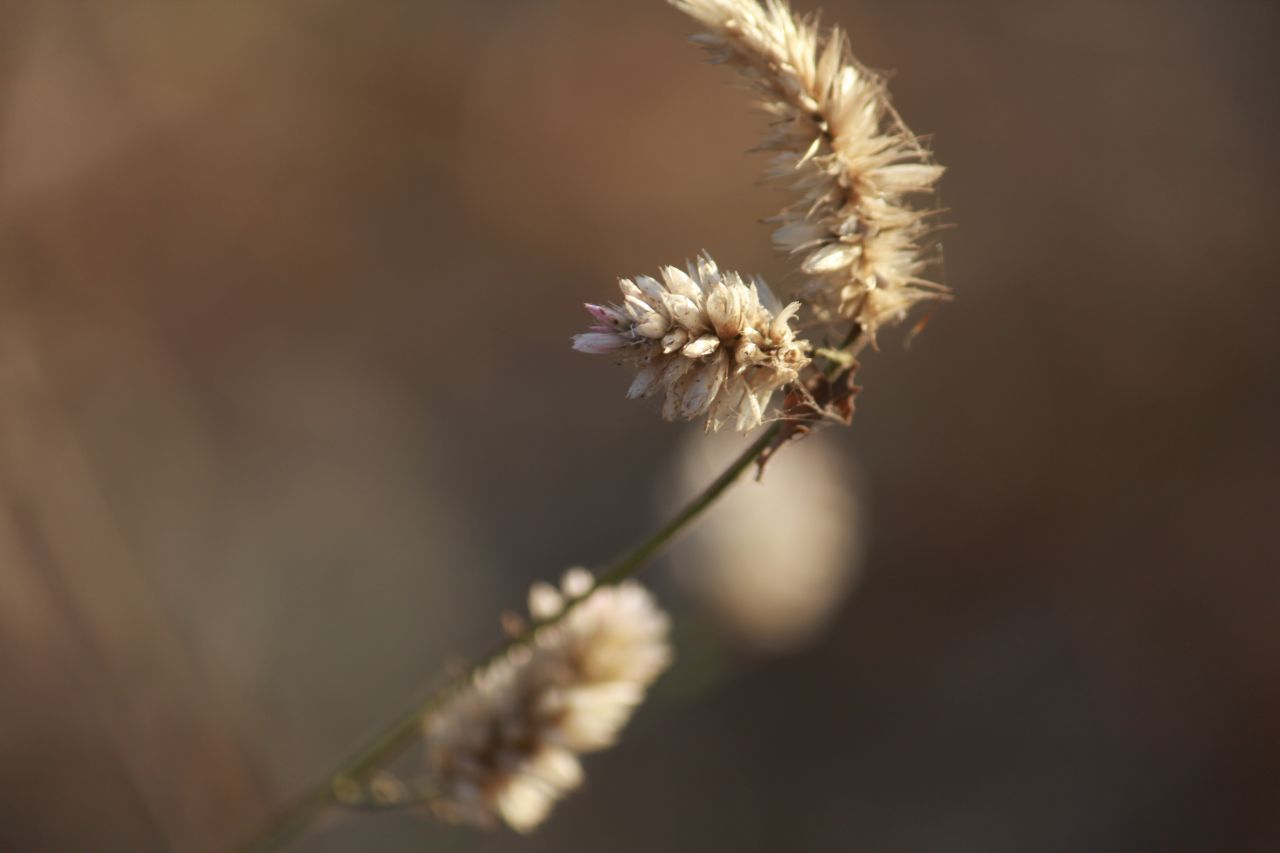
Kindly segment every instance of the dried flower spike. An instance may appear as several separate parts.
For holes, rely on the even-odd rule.
[[[778,216],[774,239],[779,248],[804,257],[800,269],[809,277],[800,294],[822,316],[855,320],[872,335],[880,326],[902,320],[910,308],[924,299],[946,298],[945,288],[919,278],[927,265],[921,249],[931,211],[913,208],[909,196],[929,192],[944,171],[889,105],[885,82],[853,60],[845,33],[835,26],[823,37],[814,16],[796,16],[782,0],[669,0],[672,5],[701,22],[709,31],[693,38],[710,52],[712,62],[736,65],[760,97],[760,104],[773,121],[773,130],[760,147],[777,153],[767,174],[790,182],[801,198]]]
[[[582,784],[583,773],[577,755],[610,746],[649,686],[670,663],[669,620],[648,591],[631,580],[618,585],[599,588],[558,621],[537,630],[532,643],[512,648],[504,657],[477,673],[471,683],[424,722],[426,759],[433,786],[439,793],[430,804],[441,819],[490,827],[499,820],[524,833],[541,823],[557,799]],[[585,569],[568,571],[559,590],[541,582],[530,589],[529,610],[536,621],[558,618],[567,602],[592,591],[593,579]]]
[[[732,420],[738,430],[750,430],[760,424],[774,391],[798,379],[799,371],[809,363],[807,342],[795,340],[789,322],[801,306],[797,301],[778,311],[776,301],[762,281],[747,284],[737,273],[719,270],[712,259],[704,254],[685,272],[670,266],[661,269],[662,282],[647,276],[620,280],[622,304],[585,306],[598,323],[588,332],[574,337],[574,349],[590,353],[615,353],[638,370],[627,396],[635,398],[665,391],[663,417],[669,420],[705,418],[708,431],[715,431]]]

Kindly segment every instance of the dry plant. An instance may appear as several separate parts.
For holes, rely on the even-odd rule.
[[[582,783],[580,754],[609,746],[671,657],[665,614],[631,576],[701,514],[755,463],[761,467],[776,450],[824,425],[850,422],[858,355],[881,329],[902,321],[919,302],[947,297],[946,289],[921,277],[929,265],[930,208],[912,205],[913,197],[930,193],[942,170],[889,104],[884,81],[853,60],[846,35],[836,26],[822,32],[815,16],[799,16],[782,0],[668,0],[706,28],[693,39],[708,50],[712,61],[736,68],[756,93],[772,127],[760,148],[774,154],[767,174],[785,182],[796,197],[777,217],[776,246],[797,257],[802,278],[785,308],[763,281],[723,270],[705,253],[685,270],[664,266],[660,280],[645,276],[620,279],[620,302],[586,306],[596,324],[573,340],[576,350],[609,355],[636,371],[628,396],[662,395],[665,419],[704,419],[707,429],[764,430],[718,477],[662,527],[596,575],[573,569],[558,590],[540,583],[530,592],[530,625],[508,619],[509,639],[494,652],[454,677],[321,784],[292,804],[245,851],[278,849],[334,804],[363,809],[425,807],[441,819],[487,826],[502,822],[523,833],[536,828],[559,798]],[[425,748],[425,767],[415,778],[401,779],[385,770],[390,760],[418,742]],[[824,340],[819,345],[796,336],[798,328]],[[780,408],[770,408],[779,390],[785,392]]]

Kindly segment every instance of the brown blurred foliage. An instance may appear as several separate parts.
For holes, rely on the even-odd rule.
[[[607,558],[651,522],[650,493],[683,430],[623,396],[625,376],[568,348],[585,300],[612,292],[612,280],[710,250],[727,266],[787,279],[757,222],[782,204],[746,151],[762,126],[726,72],[704,67],[679,14],[653,2],[6,0],[0,7],[0,706],[0,850],[224,851],[412,700],[449,655],[481,649],[532,579]],[[945,281],[958,291],[907,353],[891,335],[864,367],[854,429],[816,437],[855,451],[865,472],[868,549],[859,593],[815,645],[783,659],[735,658],[673,586],[650,576],[679,611],[681,661],[618,748],[587,763],[591,783],[530,840],[444,828],[412,815],[330,821],[298,850],[1280,850],[1280,548],[1271,528],[1280,484],[1277,308],[1277,12],[1269,2],[826,2],[866,64],[894,70],[895,103],[948,167]]]

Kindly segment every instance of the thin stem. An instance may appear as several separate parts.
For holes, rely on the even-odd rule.
[[[418,738],[422,719],[473,678],[475,674],[514,648],[529,642],[538,631],[556,623],[601,587],[618,584],[633,575],[717,500],[765,450],[777,435],[781,425],[775,424],[767,429],[731,463],[710,485],[688,503],[665,525],[600,571],[592,588],[579,597],[569,600],[557,616],[534,625],[496,648],[464,672],[448,680],[428,697],[391,724],[371,743],[342,764],[329,779],[317,785],[282,810],[260,834],[239,849],[244,853],[267,853],[278,849],[301,833],[326,810],[340,803],[334,789],[348,789],[408,747]]]
[[[596,586],[615,584],[634,574],[644,563],[658,552],[727,490],[770,444],[781,428],[781,424],[774,424],[767,429],[724,470],[713,482],[688,504],[665,526],[603,571]]]

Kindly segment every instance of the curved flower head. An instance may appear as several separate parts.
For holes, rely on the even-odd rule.
[[[761,424],[774,391],[798,379],[799,371],[809,363],[807,342],[796,340],[790,322],[801,306],[797,301],[778,311],[776,301],[762,281],[748,283],[737,273],[720,270],[710,256],[704,254],[685,271],[669,266],[661,269],[661,280],[645,276],[620,280],[621,303],[585,306],[597,324],[574,338],[574,348],[582,352],[615,354],[638,371],[627,396],[643,397],[662,392],[665,396],[662,414],[667,420],[705,418],[707,429],[714,432],[731,421],[737,430],[749,430]]]
[[[911,306],[925,299],[945,298],[946,289],[920,278],[928,264],[922,251],[932,210],[915,208],[910,198],[930,192],[944,171],[890,106],[885,81],[858,64],[851,55],[845,33],[835,26],[823,36],[814,17],[797,17],[783,0],[669,0],[674,6],[698,20],[708,31],[694,38],[709,51],[712,61],[739,67],[759,96],[761,105],[772,118],[772,131],[760,148],[776,152],[767,174],[790,183],[799,199],[776,217],[775,245],[800,257],[801,269],[809,278],[798,294],[822,316],[855,320],[873,335],[880,326],[900,320]]]

